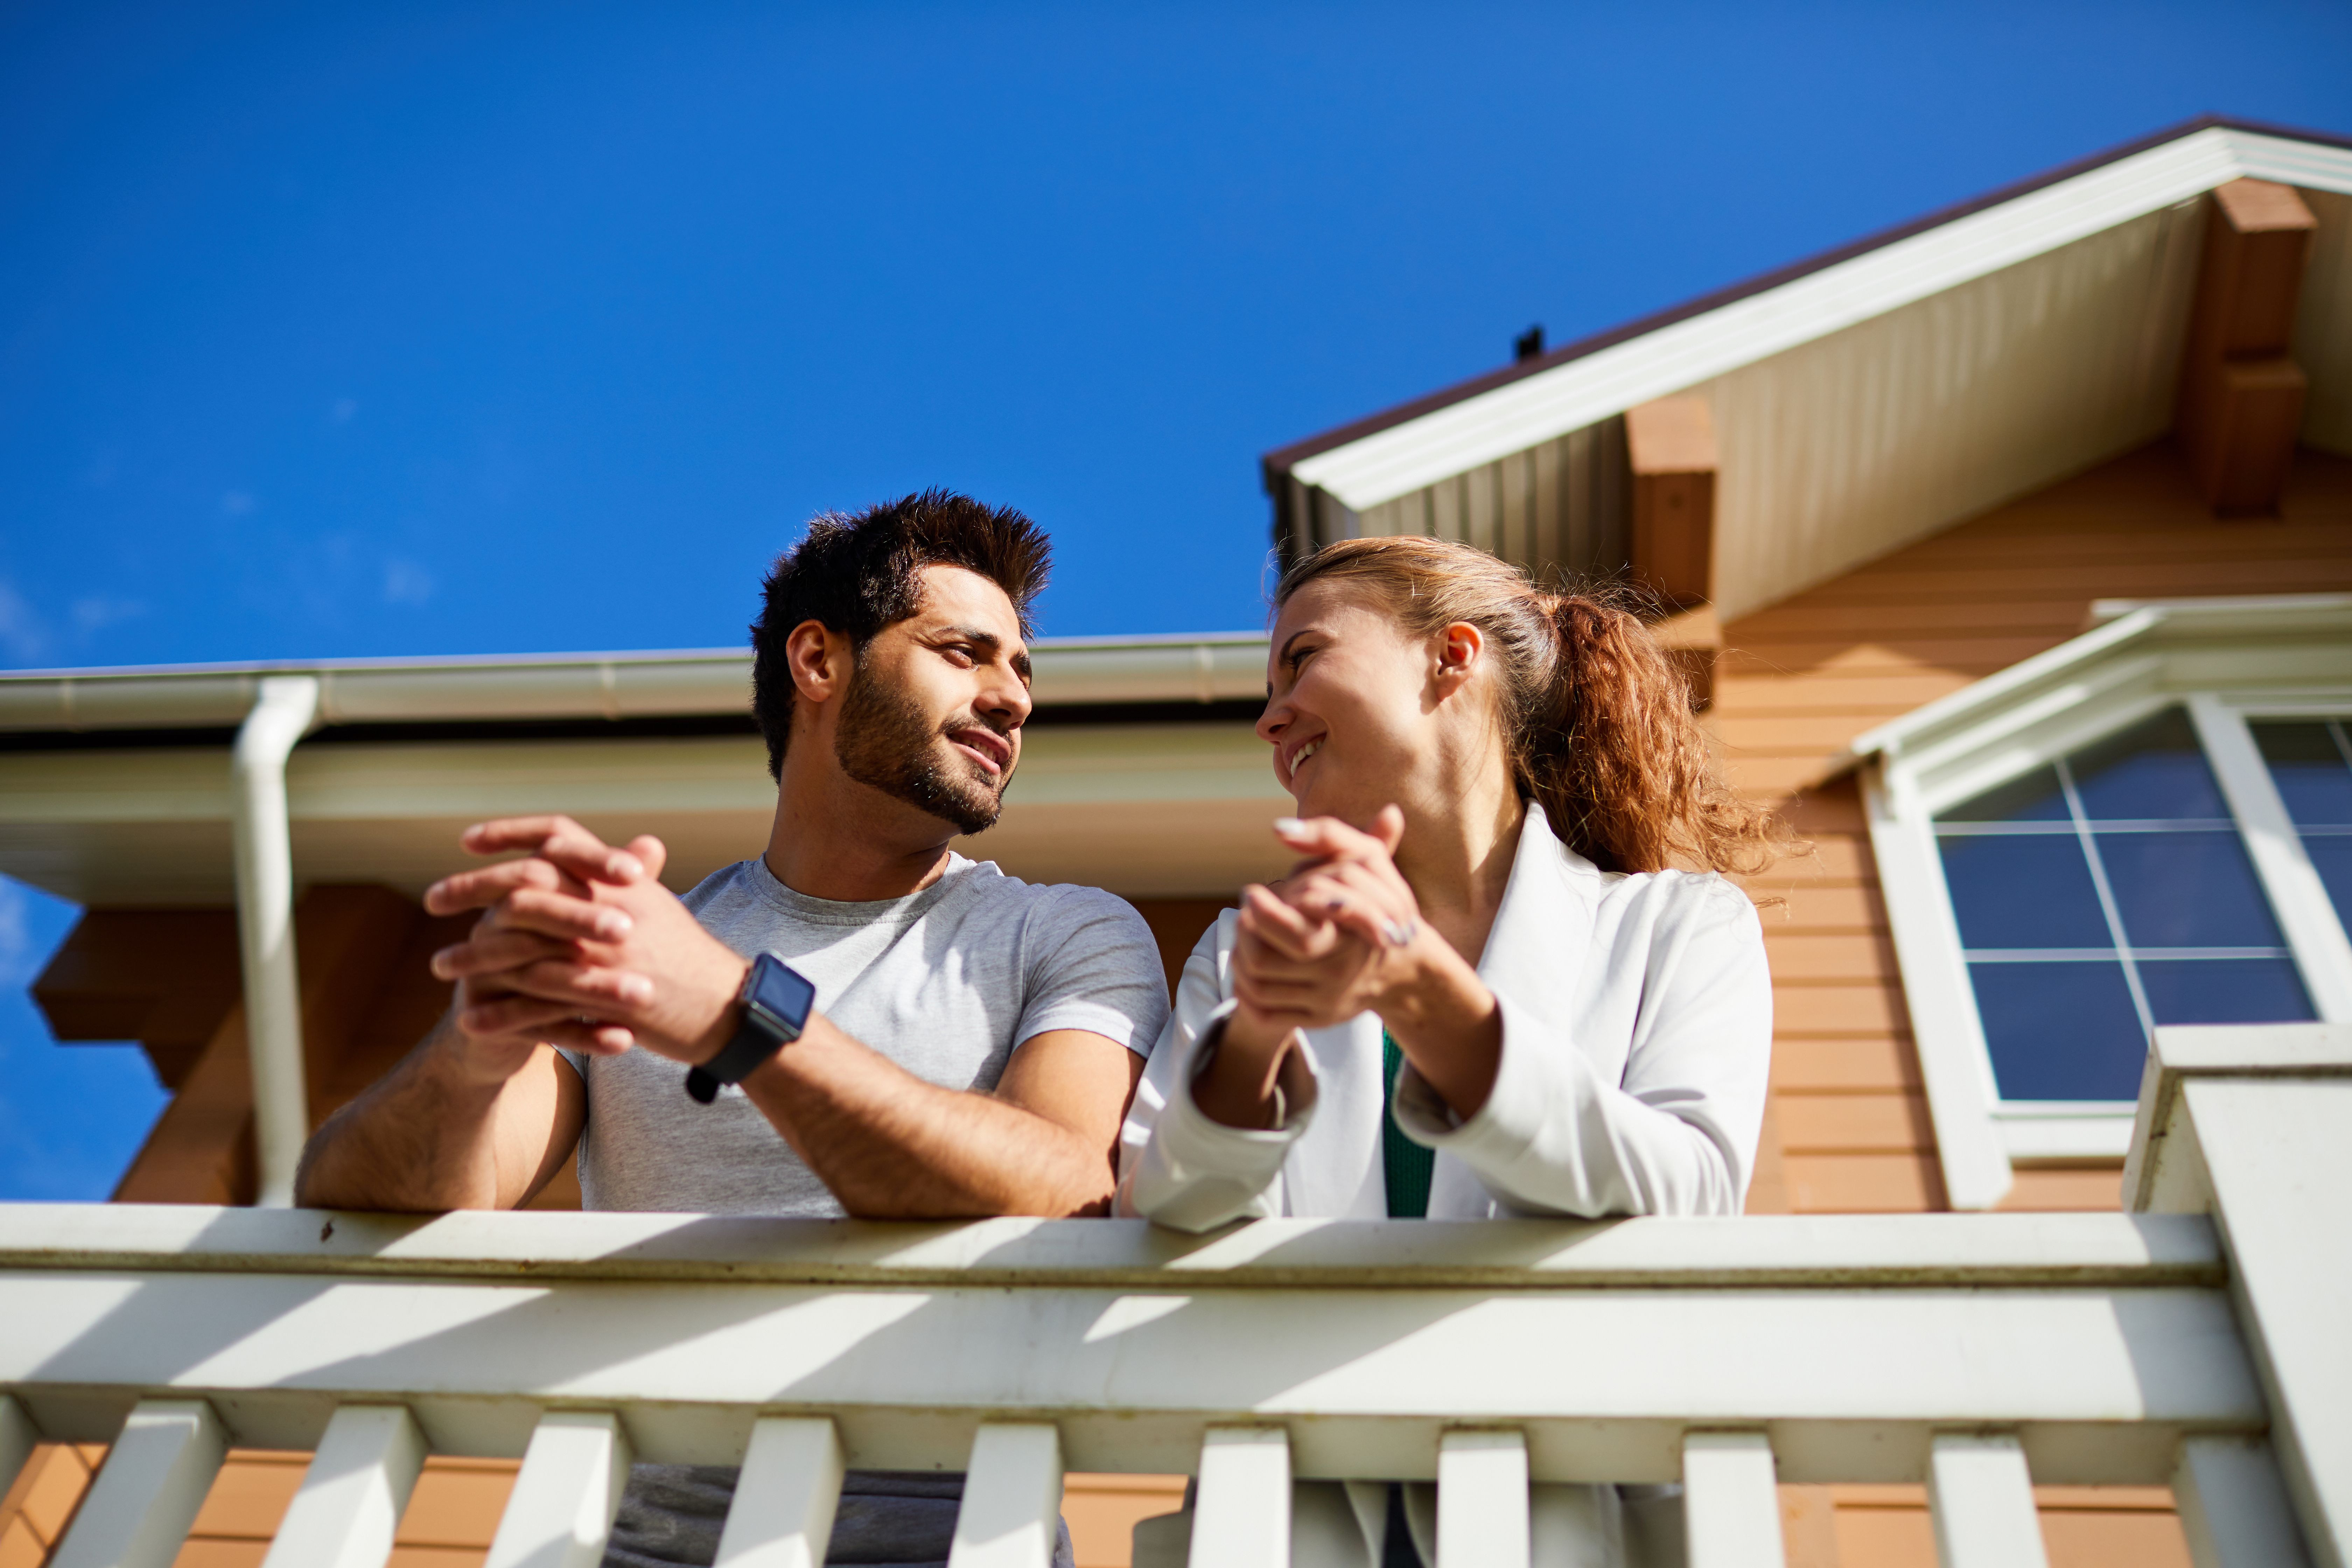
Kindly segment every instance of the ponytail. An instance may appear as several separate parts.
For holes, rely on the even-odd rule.
[[[1339,541],[1290,567],[1275,589],[1277,608],[1308,582],[1326,577],[1351,579],[1378,595],[1411,633],[1426,637],[1457,622],[1478,626],[1496,661],[1518,788],[1543,808],[1556,837],[1604,870],[1638,873],[1677,868],[1752,874],[1796,846],[1788,828],[1774,814],[1740,797],[1721,778],[1691,706],[1688,681],[1616,589],[1550,592],[1536,588],[1522,571],[1474,546],[1416,535]]]

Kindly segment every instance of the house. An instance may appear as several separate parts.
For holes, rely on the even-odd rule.
[[[1263,460],[1284,556],[1339,538],[1413,532],[1468,540],[1545,574],[1629,574],[1647,591],[1737,783],[1782,808],[1812,851],[1757,879],[1776,981],[1774,1089],[1749,1212],[1803,1215],[2116,1210],[2151,1028],[2189,1024],[2352,1023],[2352,139],[2205,120],[1282,448]],[[427,1026],[444,1000],[421,962],[447,934],[413,900],[453,863],[456,829],[497,811],[565,810],[596,828],[661,833],[681,887],[761,841],[772,796],[745,711],[748,658],[712,652],[23,674],[0,679],[0,869],[89,907],[35,992],[61,1039],[139,1039],[175,1097],[117,1194],[129,1201],[247,1204],[284,1175],[288,1140],[366,1082]],[[1262,689],[1262,636],[1045,642],[1028,752],[1001,826],[971,848],[1024,877],[1097,882],[1136,901],[1172,964],[1240,883],[1279,869],[1266,825],[1286,805],[1248,729]],[[1936,1561],[1923,1489],[1860,1484],[1780,1489],[1789,1562],[1814,1568]],[[2189,1545],[2164,1488],[2062,1486],[2039,1492],[2042,1535],[2058,1563],[2188,1562]],[[0,1507],[0,1549],[39,1563],[90,1458],[59,1444]],[[425,1562],[433,1523],[507,1483],[489,1460],[434,1460],[400,1561]],[[257,1455],[222,1472],[214,1539],[227,1552],[239,1497],[288,1497],[302,1461]],[[1074,1482],[1072,1516],[1143,1512],[1168,1495],[1131,1479]],[[1116,1529],[1080,1531],[1094,1561],[1116,1562]],[[257,1078],[301,1114],[254,1105]]]

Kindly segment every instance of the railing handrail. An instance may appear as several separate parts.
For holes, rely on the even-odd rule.
[[[802,1220],[688,1215],[461,1212],[435,1216],[171,1205],[0,1204],[0,1268],[643,1282],[1192,1289],[1899,1289],[2219,1286],[2226,1278],[2225,1257],[2210,1220],[2203,1215],[2038,1214],[1759,1216],[1588,1222],[1527,1220],[1475,1222],[1263,1220],[1205,1237],[1187,1237],[1139,1221],[999,1219],[953,1224]]]

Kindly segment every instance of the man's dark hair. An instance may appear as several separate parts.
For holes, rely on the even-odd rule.
[[[763,612],[752,625],[754,714],[767,743],[771,773],[780,780],[796,690],[786,660],[786,642],[793,627],[811,620],[848,637],[859,653],[883,629],[919,612],[922,569],[934,563],[966,568],[996,583],[1010,598],[1024,637],[1032,634],[1031,603],[1047,583],[1051,545],[1042,528],[1012,508],[992,509],[967,495],[934,489],[850,514],[827,512],[812,521],[805,537],[778,559],[764,583]]]

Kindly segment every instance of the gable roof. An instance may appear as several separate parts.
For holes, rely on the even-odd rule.
[[[2209,117],[2171,130],[1276,450],[1262,460],[1279,517],[1311,491],[1354,518],[1582,430],[1658,396],[1700,389],[1715,392],[1721,455],[1717,600],[1727,616],[1754,608],[1894,546],[2149,439],[2167,427],[2208,190],[2246,175],[2352,196],[2352,138]],[[2322,209],[2297,349],[2313,383],[2305,439],[2352,453],[2352,247],[2342,239],[2352,202]],[[1791,455],[1791,437],[1803,426],[1835,447]],[[1898,477],[1860,441],[1892,452],[1916,472]],[[1396,531],[1394,520],[1371,518],[1361,531]],[[2030,407],[2038,386],[2051,405]]]

